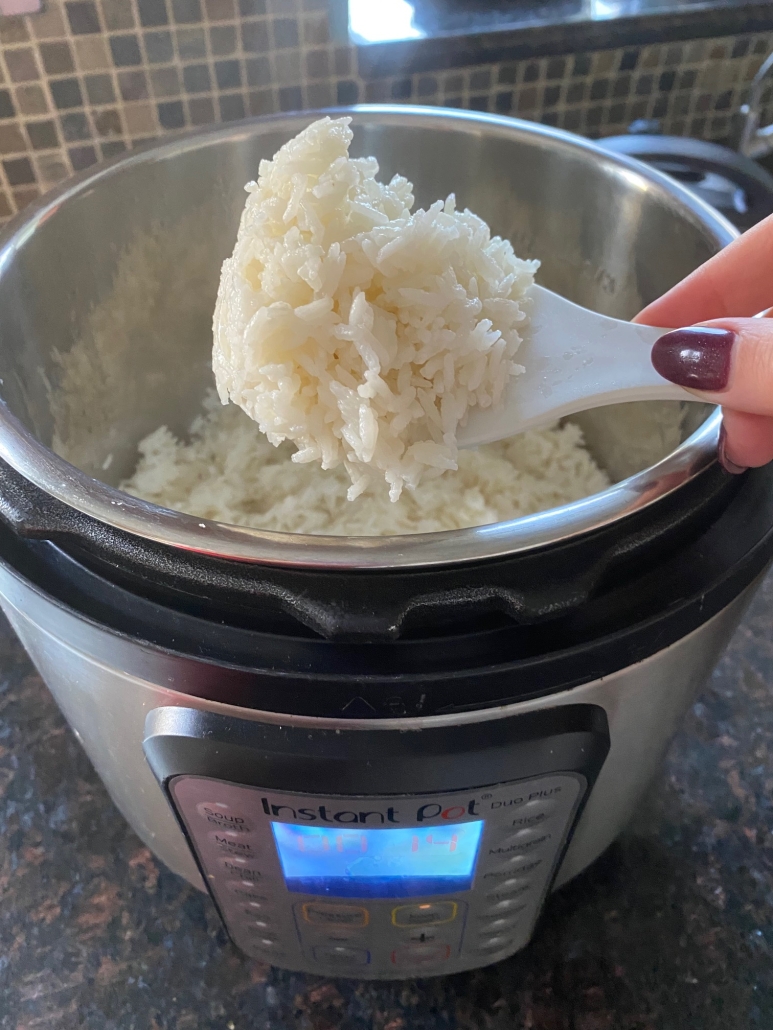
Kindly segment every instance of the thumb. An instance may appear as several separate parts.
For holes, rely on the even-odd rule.
[[[773,416],[773,318],[745,318],[741,319],[721,319],[669,332],[656,341],[652,349],[652,362],[657,372],[670,381],[695,393],[702,399],[736,411],[758,415]]]

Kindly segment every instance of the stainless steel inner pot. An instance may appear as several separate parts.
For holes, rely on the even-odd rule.
[[[319,114],[308,113],[260,119],[191,135],[133,155],[66,185],[10,224],[0,248],[0,456],[39,488],[102,522],[165,545],[228,558],[300,566],[366,568],[426,566],[502,555],[563,539],[620,518],[676,489],[715,459],[719,415],[704,406],[683,405],[676,449],[661,430],[675,410],[667,405],[627,406],[579,416],[594,454],[619,482],[601,494],[545,513],[474,529],[394,538],[340,538],[271,533],[218,524],[156,507],[121,493],[114,487],[135,466],[137,441],[163,423],[184,434],[211,383],[211,318],[221,262],[232,249],[247,182],[256,177],[259,163]],[[376,155],[386,179],[399,171],[415,183],[417,206],[452,193],[512,241],[519,256],[541,259],[540,282],[591,309],[628,318],[729,242],[736,231],[717,213],[663,175],[569,135],[544,127],[491,115],[406,107],[360,107],[348,110],[355,133],[352,153]],[[655,451],[635,448],[647,434],[655,441]]]

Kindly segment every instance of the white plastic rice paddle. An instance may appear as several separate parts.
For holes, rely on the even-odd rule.
[[[521,432],[550,424],[565,416],[596,407],[631,401],[660,400],[698,400],[691,394],[661,377],[652,366],[650,355],[653,343],[668,330],[639,325],[598,314],[571,302],[543,287],[535,285],[531,291],[533,304],[530,327],[516,355],[516,361],[525,367],[525,372],[510,379],[502,403],[494,408],[472,408],[465,426],[459,428],[457,438],[459,447],[467,448],[508,438]]]

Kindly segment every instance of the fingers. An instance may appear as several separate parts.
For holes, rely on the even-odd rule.
[[[652,351],[652,364],[663,377],[695,393],[702,399],[736,411],[763,416],[773,416],[773,320],[752,318],[744,319],[719,319],[710,323],[677,330],[663,336],[655,344]]]
[[[766,464],[773,459],[773,418],[724,408],[723,415],[723,430],[719,448],[719,459],[727,471],[738,474],[749,467],[758,467]]]
[[[751,317],[773,304],[773,281],[770,276],[773,265],[773,214],[725,248],[659,299],[644,309],[634,320],[644,324],[666,327],[677,327],[730,316]]]

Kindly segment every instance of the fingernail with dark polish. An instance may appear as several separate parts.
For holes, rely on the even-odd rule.
[[[651,359],[654,367],[661,376],[682,387],[709,392],[719,392],[727,387],[730,375],[731,355],[735,335],[732,331],[720,328],[692,327],[675,330],[659,338],[652,348]]]
[[[747,467],[739,465],[734,462],[728,457],[726,447],[726,432],[725,427],[723,424],[720,429],[720,433],[718,445],[718,459],[723,468],[729,473],[735,475],[739,475],[747,471]]]

